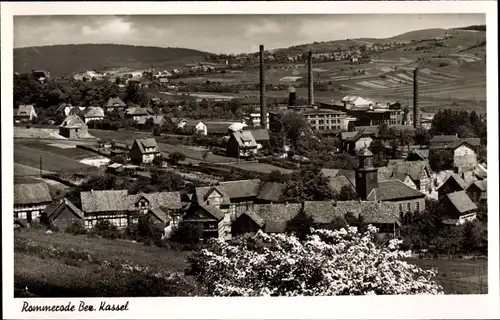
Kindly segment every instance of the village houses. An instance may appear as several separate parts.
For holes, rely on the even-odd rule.
[[[153,138],[146,138],[144,139],[136,139],[133,144],[130,150],[129,156],[132,161],[137,164],[146,163],[152,163],[155,157],[157,157],[161,155],[159,148],[155,139]]]

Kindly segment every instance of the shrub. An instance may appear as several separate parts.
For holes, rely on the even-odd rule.
[[[115,225],[111,224],[108,220],[99,220],[96,224],[92,229],[92,234],[95,235],[100,236],[104,238],[111,239],[116,239],[121,238],[122,235]]]
[[[175,230],[170,239],[175,242],[186,245],[193,245],[198,243],[203,236],[203,231],[200,225],[196,223],[183,222],[180,223],[179,227]]]
[[[238,237],[228,242],[220,239],[212,240],[210,249],[205,249],[189,258],[188,274],[194,275],[198,283],[207,290],[210,295],[219,296],[294,296],[394,294],[442,294],[442,288],[431,279],[437,274],[432,270],[426,271],[416,266],[402,261],[410,255],[397,249],[401,241],[392,239],[387,246],[375,246],[374,237],[377,230],[370,226],[366,233],[359,233],[356,228],[343,229],[339,231],[315,230],[302,242],[296,237],[283,234],[268,235],[260,231],[256,235]]]
[[[88,233],[83,223],[78,221],[74,221],[71,226],[67,227],[65,231],[66,233],[70,233],[74,235],[79,235]]]

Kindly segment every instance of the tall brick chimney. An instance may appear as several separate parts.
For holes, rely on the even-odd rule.
[[[308,54],[308,103],[310,106],[314,104],[314,88],[313,79],[312,60],[312,51],[309,51]]]
[[[419,73],[418,67],[414,69],[413,76],[413,124],[415,128],[419,127],[420,125],[420,113],[418,97],[419,92],[418,89],[418,71]]]
[[[264,46],[260,45],[259,49],[260,57],[260,122],[261,126],[263,129],[267,129],[267,119],[266,114],[267,116],[266,103],[265,94],[266,88],[264,70]]]

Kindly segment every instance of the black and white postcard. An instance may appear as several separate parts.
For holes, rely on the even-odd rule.
[[[2,112],[3,294],[4,317],[10,319],[326,319],[499,318],[498,216],[498,67],[496,2],[484,1],[398,1],[364,2],[148,2],[2,3]]]

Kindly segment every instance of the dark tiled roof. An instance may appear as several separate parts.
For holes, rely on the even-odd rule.
[[[153,119],[153,123],[156,124],[163,124],[165,120],[164,116],[143,116],[145,117],[141,117],[137,122],[139,124],[146,124],[146,121],[149,119]]]
[[[464,179],[461,178],[458,174],[454,173],[453,172],[443,183],[442,185],[437,188],[438,191],[442,189],[442,187],[454,180],[461,188],[465,190],[467,188],[467,184]]]
[[[163,223],[167,223],[170,219],[166,212],[165,211],[169,212],[168,211],[169,208],[159,207],[154,207],[150,209],[149,212],[155,216]]]
[[[219,209],[215,207],[210,205],[203,204],[199,207],[201,208],[218,220],[220,221],[220,220],[224,219],[225,214]]]
[[[60,201],[54,202],[48,206],[45,210],[46,214],[47,212],[47,217],[51,220],[57,219],[58,215],[62,212],[63,209],[67,207],[73,212],[76,217],[83,220],[84,219],[84,215],[82,211],[76,207],[73,203],[65,198]]]
[[[256,197],[259,193],[260,186],[261,182],[259,179],[251,179],[249,180],[242,180],[223,182],[219,183],[221,189],[228,195],[230,199],[241,198]]]
[[[95,190],[88,192],[82,192],[80,193],[82,209],[85,213],[103,212],[118,211],[128,211],[133,204],[133,199],[128,197],[128,190]]]
[[[445,143],[445,142],[449,143],[454,142],[459,140],[457,136],[455,135],[435,135],[430,141],[431,144],[436,143]]]
[[[254,205],[253,211],[259,216],[264,219],[265,223],[265,232],[272,233],[279,233],[286,232],[288,222],[301,212],[302,204],[295,203],[293,204],[274,204]]]
[[[32,183],[28,184],[18,184],[14,185],[14,205],[23,205],[44,203],[48,203],[52,201],[48,185],[45,183]]]
[[[406,185],[402,181],[395,179],[385,181],[380,181],[378,188],[374,189],[369,195],[367,200],[384,201],[394,201],[412,198],[422,198],[426,195]]]
[[[135,195],[129,195],[130,200],[128,201],[134,205],[143,197],[149,201],[149,205],[151,208],[160,207],[166,208],[174,210],[181,209],[181,197],[180,192],[176,191],[174,192],[160,192],[150,193],[144,194],[146,193],[142,193]]]
[[[269,182],[264,184],[264,185],[261,189],[257,197],[257,199],[262,200],[273,202],[280,202],[280,201],[285,185],[280,183]]]
[[[261,227],[263,227],[265,224],[265,220],[261,217],[255,211],[251,209],[248,210],[243,212],[241,212],[237,213],[236,218],[236,220],[242,216],[243,215],[245,215],[255,222],[255,223]]]
[[[139,149],[142,154],[153,153],[159,153],[158,146],[155,139],[153,138],[146,138],[144,139],[137,139],[133,142],[139,147]],[[154,150],[152,151],[145,151],[145,148],[154,148]]]
[[[229,204],[230,202],[230,198],[228,194],[224,191],[224,189],[218,186],[214,186],[212,187],[197,187],[195,188],[194,199],[196,203],[200,204],[204,204],[207,200],[209,195],[215,192],[219,193],[222,197],[223,199],[222,204]]]
[[[468,196],[465,191],[457,191],[459,192],[455,192],[447,194],[446,196],[459,213],[466,213],[473,210],[477,210],[477,206],[474,203]]]
[[[470,184],[467,188],[467,190],[471,188],[476,188],[480,191],[484,192],[487,191],[487,180],[485,179],[486,180],[482,180],[471,182]]]
[[[345,217],[346,213],[351,213],[357,216],[362,216],[366,224],[367,223],[395,223],[400,224],[399,212],[399,208],[395,203],[368,201],[306,201],[304,204],[304,213],[313,218],[315,224],[330,224],[335,217]]]

